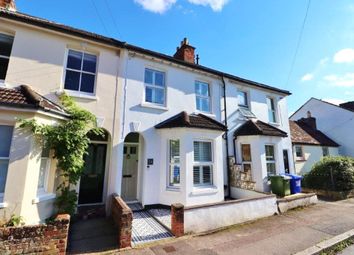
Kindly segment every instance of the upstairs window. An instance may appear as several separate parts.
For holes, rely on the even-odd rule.
[[[193,178],[193,182],[194,186],[209,186],[213,184],[212,167],[213,166],[212,161],[212,144],[211,142],[207,142],[195,141],[194,144],[194,155]]]
[[[42,150],[41,158],[39,175],[38,184],[38,189],[37,193],[44,193],[48,191],[47,189],[49,170],[50,172],[50,151],[48,147],[44,146]]]
[[[276,115],[276,111],[274,99],[272,98],[267,97],[268,114],[270,124],[271,123],[275,123],[277,122]]]
[[[178,140],[170,140],[169,143],[169,172],[168,176],[169,176],[168,186],[173,187],[179,187],[180,185],[180,141]]]
[[[210,91],[209,84],[204,82],[196,81],[195,84],[196,102],[196,106],[197,110],[204,112],[210,113]]]
[[[145,69],[145,102],[163,105],[165,104],[165,73],[163,72],[158,71],[150,69]]]
[[[322,151],[323,157],[325,157],[330,155],[329,152],[329,148],[327,147],[322,147]]]
[[[275,150],[274,145],[265,145],[266,164],[267,168],[267,172],[268,176],[277,174],[276,173],[276,165],[275,154]]]
[[[64,88],[68,90],[76,91],[90,94],[94,93],[95,82],[96,78],[97,66],[97,56],[84,52],[72,50],[69,50],[68,55],[66,69],[65,81]]]
[[[2,34],[0,34],[0,81],[4,81],[6,77],[6,75],[8,68],[9,61],[13,44],[14,38],[14,37],[8,35]]]
[[[1,198],[5,190],[6,181],[9,163],[9,159],[11,143],[13,134],[13,128],[12,126],[0,125],[0,177],[0,196]]]
[[[237,95],[238,103],[239,106],[248,108],[248,97],[247,92],[243,91],[238,91]]]

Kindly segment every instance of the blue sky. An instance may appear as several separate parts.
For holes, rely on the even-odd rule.
[[[249,79],[289,90],[294,94],[289,97],[289,113],[293,112],[312,96],[335,103],[354,100],[354,2],[347,0],[312,0],[298,53],[292,73],[288,82],[291,65],[305,14],[308,0],[155,0],[38,0],[34,1],[16,0],[19,11],[119,39],[149,49],[172,55],[179,43],[184,37],[188,37],[191,44],[197,48],[201,64]]]

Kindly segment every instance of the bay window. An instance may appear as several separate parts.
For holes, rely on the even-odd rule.
[[[70,50],[69,49],[68,54],[66,67],[64,89],[68,90],[92,94],[94,93],[95,82],[96,78],[97,68],[97,56],[95,55],[80,51]]]
[[[170,140],[169,143],[169,165],[168,182],[168,186],[173,187],[179,187],[180,185],[180,141],[178,140]]]
[[[195,84],[196,104],[197,111],[198,110],[204,112],[210,113],[210,102],[211,100],[210,95],[210,91],[209,84],[204,82],[196,81]]]
[[[276,173],[276,167],[275,150],[274,145],[265,145],[265,152],[266,160],[267,172],[268,176],[271,175],[275,175]]]
[[[213,175],[212,170],[213,172],[212,153],[212,143],[210,142],[198,141],[194,141],[194,154],[193,177],[193,182],[194,186],[211,186],[213,183]]]
[[[0,125],[0,142],[1,140],[0,147],[0,196],[2,196],[5,190],[6,181],[9,163],[10,150],[13,133],[13,128],[12,126]]]
[[[166,100],[165,99],[165,73],[163,72],[158,71],[150,69],[145,69],[145,76],[144,80],[145,84],[145,102],[150,103],[152,103],[160,105],[164,105]]]
[[[15,37],[4,34],[0,34],[0,81],[4,81],[6,77],[8,67],[11,53],[14,39],[14,38]]]

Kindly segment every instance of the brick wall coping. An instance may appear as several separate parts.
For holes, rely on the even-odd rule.
[[[278,198],[277,201],[278,202],[289,202],[302,199],[314,196],[316,196],[316,194],[314,193],[302,193],[300,194],[299,194],[288,196],[282,198]]]
[[[121,197],[115,193],[112,195],[114,200],[118,203],[121,208],[123,213],[132,213],[132,212],[131,208],[127,205]]]
[[[261,200],[263,199],[276,198],[276,195],[272,194],[265,194],[265,195],[258,197],[248,198],[233,200],[223,201],[214,203],[202,204],[204,205],[189,206],[184,208],[185,211],[191,210],[204,208],[217,206],[221,206],[225,205],[236,204],[251,201]]]

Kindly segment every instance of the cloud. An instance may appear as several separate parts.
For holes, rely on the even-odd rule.
[[[313,79],[314,77],[314,75],[310,73],[308,73],[304,75],[301,79],[302,82],[309,81]]]
[[[205,6],[209,6],[211,7],[213,11],[221,11],[223,9],[224,5],[226,5],[229,0],[188,0],[189,2],[193,4]]]
[[[175,4],[177,0],[133,0],[137,3],[141,5],[144,9],[155,13],[159,13],[161,14],[165,12],[169,9]]]
[[[335,55],[334,54],[333,61],[335,63],[350,63],[354,62],[354,49],[348,48],[338,51]]]
[[[331,98],[325,98],[321,100],[337,105],[338,105],[345,102],[345,101],[341,99]]]
[[[170,9],[171,7],[177,3],[177,0],[134,0],[134,2],[140,5],[146,10],[156,13],[160,13],[160,14],[164,13]],[[224,5],[228,3],[229,0],[186,0],[192,4],[206,6],[210,6],[213,11],[220,11],[223,9]],[[176,7],[180,8],[183,6],[179,5]],[[188,14],[193,12],[188,10]]]
[[[339,87],[354,87],[354,73],[347,73],[341,76],[333,74],[325,76],[323,79],[331,84],[331,85]]]

